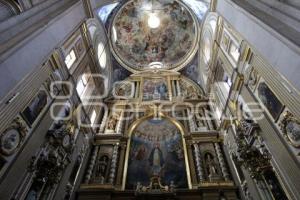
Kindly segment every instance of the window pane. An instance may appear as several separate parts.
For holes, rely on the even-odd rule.
[[[88,77],[89,79],[88,74],[83,74],[81,78],[82,78],[82,83],[83,81],[84,86],[86,86],[88,82]]]
[[[71,50],[69,54],[67,55],[65,59],[65,63],[68,69],[72,68],[71,67],[74,63],[76,59],[76,56],[74,50]]]
[[[95,123],[96,115],[97,117],[96,112],[94,109],[92,113],[90,120],[91,118],[91,124],[94,124]]]
[[[101,67],[101,68],[105,68],[106,66],[106,53],[104,47],[105,46],[101,43],[99,43],[98,46],[97,50],[98,60]]]
[[[238,45],[236,45],[232,42],[230,46],[230,52],[229,52],[232,57],[235,61],[237,61],[240,55],[239,50],[237,46]]]
[[[82,80],[78,80],[80,81],[77,83],[76,89],[79,96],[81,97],[81,95],[82,95],[85,88],[85,87]]]

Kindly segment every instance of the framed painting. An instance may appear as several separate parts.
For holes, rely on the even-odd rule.
[[[172,122],[167,119],[162,119],[158,120],[149,118],[140,123],[132,132],[129,150],[128,164],[126,188],[129,189],[134,189],[138,183],[144,186],[149,186],[152,177],[159,177],[161,181],[162,185],[166,185],[175,184],[177,188],[187,188],[187,179],[185,159],[185,155],[183,147],[182,136],[179,129]]]
[[[276,122],[283,110],[284,106],[273,92],[269,87],[264,81],[260,81],[262,82],[259,82],[256,91],[256,95],[261,103],[263,104],[263,106],[268,113]]]
[[[295,147],[299,148],[300,146],[300,120],[295,117],[294,116],[291,112],[287,111],[283,114],[283,117],[279,124],[280,127],[287,141]]]
[[[165,100],[169,100],[168,87],[168,81],[162,78],[146,78],[143,83],[143,101]]]
[[[44,85],[47,90],[50,94],[51,97],[54,97],[58,95],[60,91],[60,90],[55,83],[55,81],[52,75],[50,75],[46,81],[45,80]]]
[[[251,68],[249,67],[246,72],[248,79],[247,83],[248,87],[252,90],[250,91],[254,91],[256,88],[259,81],[260,77],[257,71],[258,70],[256,70],[253,68]]]
[[[22,116],[26,122],[31,128],[35,122],[44,111],[49,103],[50,103],[50,98],[45,88],[42,86],[36,95],[30,102],[27,106],[21,113]]]
[[[85,47],[84,49],[84,46],[83,39],[80,37],[81,38],[77,40],[75,44],[76,50],[79,58],[80,57],[84,54]]]
[[[4,132],[0,134],[0,149],[2,154],[6,156],[9,156],[15,153],[18,148],[20,147],[24,140],[28,131],[27,126],[26,126],[24,121],[19,117],[16,117],[9,126]]]
[[[129,99],[134,97],[135,86],[133,82],[127,81],[121,81],[123,82],[118,82],[114,84],[113,90],[113,94],[114,98],[119,99]]]

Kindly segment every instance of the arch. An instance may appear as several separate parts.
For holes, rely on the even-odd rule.
[[[8,19],[13,16],[18,15],[21,11],[21,9],[19,5],[14,1],[0,0],[0,22],[4,21]]]
[[[174,119],[161,113],[159,115],[159,119],[167,120],[167,122],[173,125],[179,131],[180,137],[180,141],[182,145],[182,147],[184,159],[183,163],[185,168],[186,178],[187,187],[190,189],[192,188],[191,178],[189,164],[188,156],[187,151],[186,144],[184,136],[185,136],[186,132],[183,126],[181,123]],[[139,119],[134,122],[129,128],[127,133],[128,139],[127,143],[125,159],[123,175],[122,189],[125,190],[125,189],[127,182],[128,176],[127,178],[129,167],[129,155],[132,148],[131,148],[134,131],[138,128],[138,126],[142,124],[146,121],[155,118],[155,115],[152,113]],[[159,142],[154,142],[157,143]]]
[[[106,32],[106,31],[103,25],[98,19],[94,18],[89,18],[86,23],[89,35],[90,40],[92,44],[95,54],[95,60],[97,64],[99,70],[101,74],[107,77],[107,80],[112,80],[112,59],[110,55],[109,50],[108,38]],[[110,88],[113,82],[109,81],[105,84],[105,88]],[[101,45],[102,43],[103,48],[98,48],[100,43]],[[105,61],[100,59],[103,59],[105,56]],[[102,65],[105,64],[105,66]]]
[[[200,38],[200,51],[199,55],[200,59],[200,71],[202,75],[202,79],[205,85],[207,84],[207,80],[210,69],[210,66],[213,60],[213,53],[214,41],[216,37],[217,29],[218,17],[217,13],[213,12],[209,12],[206,17],[204,21]]]

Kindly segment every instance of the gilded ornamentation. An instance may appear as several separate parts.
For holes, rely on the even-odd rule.
[[[170,185],[163,185],[161,182],[161,178],[158,176],[154,176],[150,178],[150,183],[148,186],[144,186],[140,183],[142,182],[138,182],[136,188],[136,195],[147,193],[153,194],[166,193],[175,193],[175,186],[173,181],[171,181]]]
[[[271,156],[267,150],[265,149],[259,149],[247,141],[245,133],[243,128],[239,127],[237,129],[237,136],[236,140],[237,144],[237,156],[233,157],[237,163],[244,166],[249,172],[252,178],[257,179],[261,179],[263,174],[265,170],[267,170],[271,168],[270,159],[271,161]]]

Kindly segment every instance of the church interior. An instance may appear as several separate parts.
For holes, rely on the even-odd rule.
[[[300,0],[0,0],[0,200],[186,200],[300,200]]]

